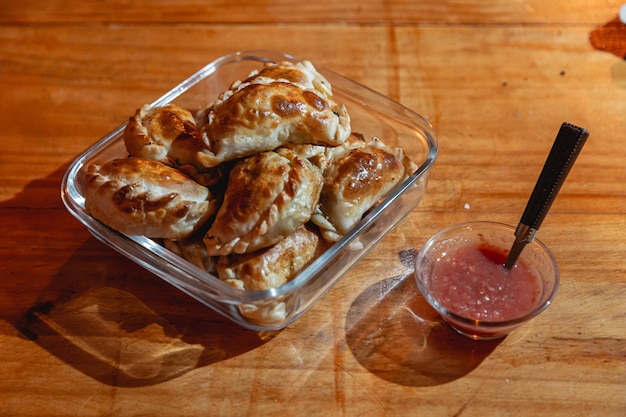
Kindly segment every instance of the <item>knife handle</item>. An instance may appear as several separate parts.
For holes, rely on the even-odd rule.
[[[536,231],[540,226],[550,208],[589,135],[587,130],[569,123],[565,122],[560,129],[535,186],[521,219],[521,223]]]

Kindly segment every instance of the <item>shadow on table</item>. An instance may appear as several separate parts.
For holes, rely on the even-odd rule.
[[[346,319],[346,333],[347,343],[355,358],[370,372],[387,381],[406,386],[431,386],[443,384],[453,381],[467,374],[477,367],[498,345],[503,340],[489,341],[474,341],[458,334],[446,325],[420,294],[412,274],[388,278],[378,282],[359,295],[352,304]],[[401,254],[401,258],[414,259],[413,253]]]
[[[113,386],[146,386],[166,381],[191,371],[241,354],[254,349],[273,337],[274,333],[262,334],[239,327],[96,240],[66,212],[59,201],[42,201],[45,197],[58,199],[59,184],[66,166],[43,179],[33,181],[12,199],[1,203],[0,207],[13,211],[22,229],[19,236],[29,236],[28,250],[56,252],[40,260],[22,254],[23,250],[16,250],[16,259],[8,264],[9,269],[0,289],[4,290],[2,316],[26,337],[87,376]],[[66,248],[49,240],[56,235],[73,242]],[[45,222],[48,228],[42,237],[42,213],[50,217]]]

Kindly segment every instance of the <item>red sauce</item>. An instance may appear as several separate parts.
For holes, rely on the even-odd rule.
[[[503,265],[506,261],[507,253],[494,247],[485,245],[481,245],[478,249],[479,249],[480,253],[484,256],[490,261],[496,264]]]
[[[517,318],[531,311],[537,302],[540,289],[539,280],[521,259],[509,272],[503,266],[507,252],[498,248],[486,245],[466,245],[458,248],[442,257],[437,263],[431,276],[431,287],[433,295],[448,310],[460,316],[475,320],[486,321],[503,321]]]

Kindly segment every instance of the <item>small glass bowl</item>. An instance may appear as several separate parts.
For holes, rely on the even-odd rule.
[[[469,314],[462,315],[456,307],[445,307],[452,305],[447,301],[441,301],[436,281],[441,278],[442,262],[448,263],[454,259],[456,267],[465,272],[469,270],[468,264],[464,264],[458,249],[472,247],[477,248],[489,248],[490,253],[484,252],[492,260],[484,262],[499,262],[504,260],[515,239],[515,227],[499,223],[478,221],[451,226],[432,236],[423,247],[417,256],[416,261],[415,277],[419,290],[427,301],[455,331],[476,340],[489,340],[503,337],[538,315],[548,307],[556,295],[559,284],[559,269],[556,261],[546,246],[537,239],[526,245],[514,268],[526,267],[537,280],[533,304],[518,315],[508,317],[500,321],[469,317]],[[512,304],[519,300],[519,293],[513,291],[509,295]],[[462,296],[463,291],[467,294],[469,290],[461,290],[453,293]],[[476,292],[481,293],[481,289],[471,287],[472,293]],[[483,285],[483,280],[470,286]],[[464,284],[469,285],[470,280],[465,280]],[[502,266],[504,275],[506,270]],[[459,259],[449,258],[453,256]]]

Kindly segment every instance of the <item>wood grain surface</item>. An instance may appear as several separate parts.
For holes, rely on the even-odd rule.
[[[0,1],[0,235],[0,415],[5,416],[335,416],[624,416],[626,412],[626,60],[591,46],[589,35],[617,17],[620,1],[509,0],[483,1],[210,1]],[[260,333],[240,328],[97,241],[62,207],[59,182],[74,157],[127,119],[143,103],[150,102],[207,63],[224,54],[243,49],[272,49],[302,57],[361,82],[427,117],[439,135],[440,149],[423,202],[306,314],[283,331]],[[429,236],[447,225],[472,220],[491,220],[516,224],[562,121],[586,127],[592,134],[541,229],[539,238],[551,248],[561,268],[562,284],[552,307],[506,339],[477,343],[451,332],[423,300],[414,284],[412,258]]]

